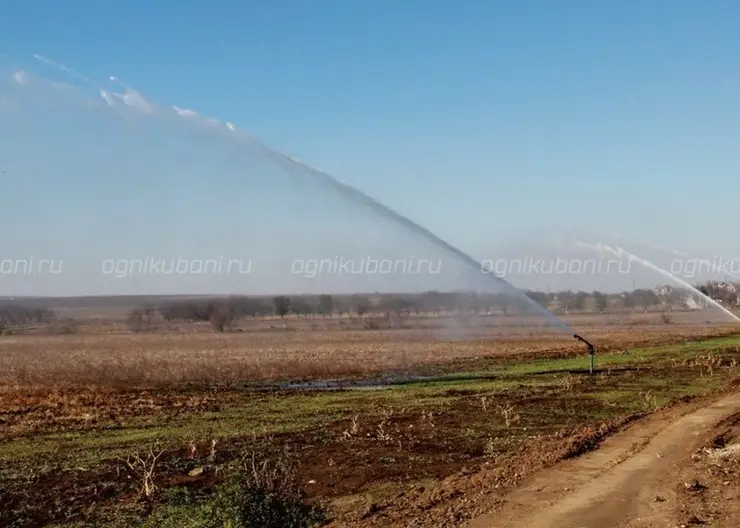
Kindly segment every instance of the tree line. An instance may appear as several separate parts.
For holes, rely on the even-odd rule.
[[[133,310],[129,319],[132,329],[145,330],[153,325],[154,318],[159,317],[170,322],[210,322],[216,331],[226,331],[237,319],[270,317],[283,318],[290,315],[301,318],[329,317],[347,315],[363,317],[367,314],[383,316],[386,320],[403,318],[413,314],[470,316],[496,313],[505,315],[533,313],[536,304],[557,314],[584,312],[603,312],[607,310],[649,310],[657,306],[666,311],[682,306],[688,294],[686,290],[664,288],[663,290],[641,289],[609,294],[597,291],[563,291],[551,293],[539,291],[526,291],[524,296],[517,292],[510,294],[496,294],[469,292],[446,292],[430,291],[420,294],[331,295],[327,294],[312,296],[305,295],[293,296],[280,295],[272,298],[236,296],[224,299],[192,300],[173,301],[158,307],[150,306]],[[709,283],[701,287],[711,294],[714,286]]]
[[[533,302],[559,315],[577,312],[603,312],[607,310],[649,310],[657,306],[669,311],[682,305],[691,294],[685,289],[663,287],[654,289],[639,289],[617,293],[570,291],[549,292],[531,291],[510,294],[490,293],[429,291],[424,293],[403,295],[381,294],[329,295],[331,294],[263,297],[234,296],[226,298],[196,299],[177,299],[164,302],[151,301],[146,305],[132,310],[128,316],[129,327],[135,331],[144,331],[153,327],[158,319],[173,322],[210,322],[216,331],[226,331],[239,319],[295,316],[304,318],[329,317],[347,315],[363,317],[367,314],[398,319],[412,314],[451,315],[465,316],[496,313],[505,315],[532,312]],[[41,307],[37,299],[31,306],[18,301],[0,301],[0,331],[7,333],[9,328],[53,323],[57,320],[53,310]],[[738,287],[728,282],[708,282],[697,286],[702,293],[726,305],[738,306]],[[693,299],[702,303],[694,293]]]
[[[26,306],[22,304],[13,302],[0,303],[0,334],[9,333],[12,328],[23,326],[49,324],[55,321],[56,317],[53,310],[36,307]]]

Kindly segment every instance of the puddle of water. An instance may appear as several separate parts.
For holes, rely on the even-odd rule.
[[[405,377],[374,379],[342,380],[327,380],[258,382],[243,384],[242,387],[248,390],[263,391],[282,391],[286,390],[305,391],[357,390],[383,390],[415,382],[436,381],[443,378],[432,376],[410,376]]]

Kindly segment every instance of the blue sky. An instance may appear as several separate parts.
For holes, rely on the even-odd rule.
[[[259,2],[131,1],[125,2],[5,2],[0,19],[0,51],[15,58],[37,53],[62,62],[96,80],[115,74],[155,101],[189,108],[236,123],[275,147],[318,165],[423,224],[453,243],[485,259],[491,246],[556,232],[618,232],[669,245],[719,246],[736,224],[736,198],[740,185],[740,3],[735,1],[631,0],[620,2],[563,1],[435,1],[303,0]]]

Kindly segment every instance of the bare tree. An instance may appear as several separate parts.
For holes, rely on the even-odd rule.
[[[321,315],[327,316],[331,316],[334,309],[334,302],[332,296],[327,294],[324,294],[319,297],[318,306],[318,310]]]
[[[149,306],[138,308],[134,308],[129,314],[127,321],[129,329],[133,332],[146,332],[152,330],[154,324],[155,312],[156,314],[154,307]]]
[[[226,303],[212,303],[209,311],[210,313],[209,320],[215,332],[223,332],[228,329],[230,329],[235,319],[235,312],[230,304]]]
[[[370,301],[367,297],[363,296],[356,296],[354,300],[354,309],[358,316],[363,317],[366,313],[370,311],[371,307]]]
[[[292,312],[298,316],[302,316],[307,317],[314,313],[314,309],[313,305],[303,298],[299,297],[291,300],[291,308]]]
[[[290,312],[291,306],[291,301],[289,297],[285,296],[276,296],[273,300],[275,314],[282,318]]]

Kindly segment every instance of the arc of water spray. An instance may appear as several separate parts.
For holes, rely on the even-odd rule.
[[[466,253],[448,243],[427,229],[351,186],[336,179],[326,172],[316,169],[301,161],[267,147],[255,138],[250,138],[267,154],[286,169],[291,163],[294,168],[298,168],[308,171],[314,177],[320,181],[327,184],[344,196],[349,198],[356,203],[367,208],[382,217],[397,222],[413,233],[420,236],[429,242],[455,256],[458,260],[496,282],[505,292],[523,297],[528,304],[536,311],[552,319],[564,330],[573,333],[572,329],[548,310],[537,303],[508,282],[492,273],[483,271],[482,264]]]
[[[673,249],[668,248],[655,244],[647,242],[643,242],[643,244],[654,249],[666,252],[683,257],[689,259],[693,259],[703,265],[707,265],[708,268],[713,268],[712,263],[710,260],[699,257],[693,257],[683,252]],[[740,280],[740,275],[734,273],[728,270],[723,269],[723,272],[727,275],[737,280]]]
[[[599,242],[595,245],[577,240],[573,240],[575,244],[584,247],[600,252],[605,251],[610,253],[619,258],[627,257],[631,261],[635,261],[652,270],[666,277],[675,281],[705,299],[711,304],[724,312],[737,322],[740,322],[740,318],[719,303],[690,284],[677,276],[647,260],[625,250],[620,247],[612,247]]]
[[[464,264],[485,275],[499,285],[506,293],[519,296],[537,312],[555,321],[558,327],[573,334],[573,330],[565,323],[508,282],[490,272],[485,272],[481,264],[469,255],[440,238],[427,229],[342,181],[335,178],[326,172],[315,168],[302,161],[267,146],[257,138],[238,130],[232,122],[225,122],[226,127],[232,132],[234,137],[240,137],[250,141],[286,171],[300,169],[307,172],[310,176],[350,199],[355,203],[365,207],[384,218],[392,220],[436,246],[451,254]],[[92,81],[67,66],[37,54],[33,54],[34,58],[60,70],[89,85],[95,86]],[[129,104],[128,95],[136,97],[137,102],[149,104],[139,92],[112,75],[109,80],[119,83],[127,92],[118,98]],[[182,117],[190,117],[196,113],[190,110],[187,115],[175,106],[174,111]],[[96,86],[104,99],[110,104],[106,91]]]
[[[58,69],[63,72],[91,86],[96,86],[89,78],[62,64],[47,58],[38,54],[33,54],[32,56],[39,61],[52,67]]]
[[[459,261],[485,275],[495,282],[509,294],[515,294],[522,297],[535,311],[552,319],[564,330],[573,333],[572,329],[548,310],[530,298],[507,281],[489,272],[483,271],[482,264],[466,253],[448,243],[424,227],[395,211],[355,188],[335,178],[329,174],[313,167],[304,162],[275,150],[265,145],[259,139],[243,134],[277,163],[287,170],[294,168],[303,169],[321,182],[328,185],[343,196],[362,206],[366,207],[383,218],[392,220],[400,224],[416,235],[420,236],[429,242],[455,256]]]

